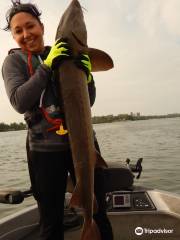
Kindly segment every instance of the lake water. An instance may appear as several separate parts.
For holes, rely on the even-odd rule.
[[[107,162],[112,163],[116,165],[124,163],[126,158],[130,158],[132,163],[136,162],[138,158],[143,157],[143,171],[140,179],[135,181],[135,185],[142,185],[172,192],[180,194],[180,126],[179,128],[180,118],[173,118],[171,119],[160,119],[136,121],[128,121],[111,123],[94,125],[103,156]],[[30,185],[26,160],[25,143],[26,135],[26,131],[19,131],[15,132],[0,132],[0,189],[5,189],[9,188],[23,190],[28,189]],[[32,196],[19,205],[12,205],[0,204],[0,218],[27,206],[34,204],[34,200],[33,200]]]

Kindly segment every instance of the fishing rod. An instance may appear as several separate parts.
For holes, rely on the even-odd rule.
[[[29,198],[28,197],[32,196],[32,190],[30,189],[28,190],[23,191],[15,190],[3,190],[1,191],[0,189],[0,203],[11,204],[19,204],[23,202],[25,198]]]

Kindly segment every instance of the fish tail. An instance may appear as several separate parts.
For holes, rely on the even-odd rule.
[[[92,221],[88,222],[85,221],[83,227],[82,233],[81,236],[81,240],[101,240],[101,235],[98,227],[95,221],[92,218]]]

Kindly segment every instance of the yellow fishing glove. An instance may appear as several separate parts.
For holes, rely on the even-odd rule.
[[[89,54],[80,54],[75,61],[76,65],[86,73],[87,77],[87,83],[90,83],[92,79],[93,78],[91,73],[92,67],[90,59],[88,55]]]
[[[64,60],[70,57],[70,50],[68,45],[65,41],[58,39],[53,46],[52,46],[50,51],[47,57],[44,61],[43,63],[47,66],[53,70],[59,66],[63,61]]]

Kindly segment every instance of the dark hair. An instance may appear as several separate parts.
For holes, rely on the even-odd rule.
[[[33,16],[41,23],[40,19],[41,13],[38,9],[36,5],[30,3],[26,3],[26,4],[21,3],[21,0],[11,0],[12,4],[13,4],[11,8],[7,11],[6,16],[7,26],[3,29],[6,31],[10,30],[10,24],[12,17],[18,13],[23,12],[25,12],[31,14]]]

